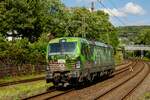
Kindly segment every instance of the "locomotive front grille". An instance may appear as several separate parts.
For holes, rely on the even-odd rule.
[[[48,66],[51,72],[54,72],[59,71],[57,72],[61,71],[59,72],[66,71],[72,69],[76,68],[75,67],[76,61],[75,60],[72,60],[68,61],[64,62],[66,63],[61,63],[54,61],[53,62],[51,61],[49,62],[49,66]]]
[[[62,64],[57,63],[59,64],[49,64],[49,67],[52,72],[57,71],[66,71],[66,67],[65,64],[60,63]]]

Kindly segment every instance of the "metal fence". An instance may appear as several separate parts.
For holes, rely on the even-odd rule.
[[[12,66],[8,65],[10,66],[6,65],[2,67],[0,67],[0,78],[8,76],[18,76],[32,74],[36,73],[34,74],[39,73],[43,73],[45,70],[46,65],[37,65],[27,64],[23,64],[25,65]]]

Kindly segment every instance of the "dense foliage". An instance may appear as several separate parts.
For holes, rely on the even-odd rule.
[[[13,41],[9,42],[11,41],[6,41],[1,35],[0,38],[0,64],[1,64],[0,66],[4,66],[6,65],[11,66],[27,64],[43,64],[47,63],[45,61],[45,55],[47,43],[40,38],[39,41],[32,43],[29,42],[27,38],[22,39],[18,39],[18,40],[11,42]]]
[[[118,27],[119,33],[120,33],[119,35],[120,37],[124,37],[125,39],[123,42],[127,45],[131,44],[130,43],[134,44],[143,45],[150,45],[150,26],[128,26],[124,27]],[[145,56],[150,58],[150,51],[145,51],[144,54],[145,52]],[[139,52],[136,53],[140,54]]]
[[[51,15],[53,15],[51,12],[51,8],[54,6],[53,3],[57,4],[57,0],[2,0],[4,1],[0,1],[0,27],[1,25],[0,32],[4,35],[10,35],[14,37],[27,37],[30,41],[34,41],[47,29],[45,29],[48,23],[52,21]]]
[[[123,27],[119,27],[117,28],[119,33],[119,36],[122,37],[126,38],[126,39],[128,42],[126,42],[127,45],[131,43],[130,42],[133,42],[135,44],[139,44],[150,45],[149,41],[150,39],[149,33],[150,27],[150,26],[127,26]]]
[[[111,45],[115,48],[117,47],[118,43],[117,31],[115,27],[109,22],[109,18],[108,14],[107,14],[102,11],[97,11],[91,12],[86,8],[81,8],[77,7],[73,8],[68,8],[63,4],[62,4],[60,0],[1,0],[0,3],[0,57],[0,61],[1,65],[4,64],[19,64],[30,63],[35,64],[39,63],[44,64],[45,60],[46,46],[50,38],[62,37],[67,36],[65,37],[71,36],[82,37],[87,38],[91,40],[95,40],[102,41]],[[8,37],[12,37],[12,41],[8,41],[7,39]]]

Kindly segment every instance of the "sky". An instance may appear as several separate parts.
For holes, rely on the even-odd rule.
[[[99,0],[60,0],[68,7],[83,7],[90,8],[91,6],[91,2],[93,1],[95,5],[95,10],[102,10],[109,14],[110,16],[110,21],[111,21],[113,25],[118,26],[130,26],[134,25],[138,26],[143,25],[150,25],[150,0],[100,0],[105,7],[105,8],[97,1]]]

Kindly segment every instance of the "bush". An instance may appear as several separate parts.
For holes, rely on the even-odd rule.
[[[44,36],[46,35],[42,36],[41,36],[38,41],[34,42],[35,43],[30,43],[27,38],[14,40],[15,41],[8,41],[3,38],[5,37],[0,36],[0,66],[15,66],[19,65],[22,66],[24,64],[46,64],[46,49],[48,41],[48,40],[43,39],[45,38]]]

